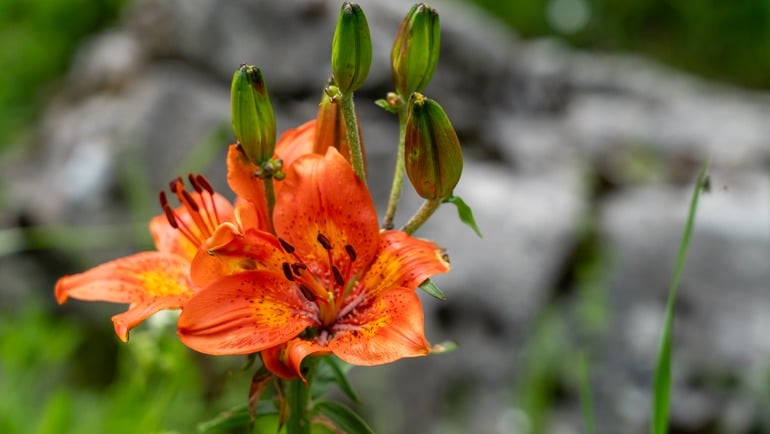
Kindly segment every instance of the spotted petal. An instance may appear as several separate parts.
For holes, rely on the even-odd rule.
[[[61,304],[69,298],[91,301],[101,301],[130,304],[129,312],[113,317],[117,334],[123,341],[127,341],[129,330],[151,315],[160,310],[179,308],[193,295],[194,289],[189,277],[189,261],[178,255],[161,252],[143,252],[105,263],[82,273],[61,277],[55,287],[56,300]]]
[[[450,267],[443,250],[430,241],[412,237],[401,231],[386,231],[381,235],[378,254],[368,270],[362,280],[364,288],[370,297],[393,288],[402,288],[415,289],[424,281],[434,275],[448,272]]]
[[[208,354],[217,355],[254,353],[281,344],[296,336],[309,326],[318,326],[314,309],[301,295],[294,284],[288,281],[283,275],[265,271],[251,271],[223,277],[202,290],[187,302],[178,322],[178,333],[183,343],[193,349]]]
[[[351,245],[357,258],[352,265],[352,274],[361,273],[374,257],[378,246],[379,233],[377,216],[372,199],[366,187],[358,178],[347,161],[333,147],[323,156],[312,154],[299,158],[290,166],[274,211],[274,221],[276,232],[297,249],[297,254],[308,263],[328,264],[328,253],[317,239],[320,233],[330,242],[333,263],[343,271],[351,261],[345,245]]]
[[[333,328],[334,336],[328,343],[328,348],[341,359],[351,364],[367,366],[389,363],[401,358],[429,355],[430,346],[424,335],[424,318],[421,303],[415,292],[410,289],[402,288],[391,290],[382,294],[344,319],[337,322]]]

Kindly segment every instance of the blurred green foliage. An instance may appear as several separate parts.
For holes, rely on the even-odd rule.
[[[32,120],[44,101],[52,80],[64,71],[77,44],[87,35],[113,22],[125,0],[103,0],[99,1],[83,0],[2,0],[0,4],[0,151],[5,150]]]
[[[493,12],[513,27],[524,37],[555,35],[581,47],[604,50],[632,51],[650,56],[670,65],[707,77],[753,87],[770,88],[770,2],[763,0],[726,1],[718,0],[683,1],[676,0],[470,0]]]

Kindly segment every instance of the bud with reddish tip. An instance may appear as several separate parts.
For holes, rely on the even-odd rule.
[[[463,164],[462,150],[456,133],[447,115],[438,103],[425,97],[419,93],[413,93],[409,99],[405,138],[405,166],[407,174],[413,186],[418,194],[425,199],[442,199],[450,197],[461,176]]]
[[[233,130],[238,141],[249,159],[255,164],[259,166],[272,158],[274,150],[276,137],[276,124],[275,117],[266,87],[260,69],[250,65],[243,65],[234,73],[231,88],[231,109]]]
[[[361,7],[356,3],[345,2],[342,6],[333,38],[331,62],[334,80],[343,94],[355,91],[363,84],[368,75],[372,59],[372,44],[367,20]]]
[[[400,96],[406,97],[415,92],[422,92],[432,77],[438,63],[440,44],[440,28],[439,17],[436,11],[423,3],[414,5],[403,20],[395,40],[391,54],[391,64],[396,90]]]
[[[324,155],[329,147],[335,147],[350,163],[351,159],[351,152],[349,144],[346,125],[342,113],[339,101],[334,92],[327,90],[335,86],[332,79],[324,91],[319,107],[317,118],[315,138],[313,153]],[[359,137],[361,136],[360,125],[359,123]],[[361,143],[363,152],[363,143]]]

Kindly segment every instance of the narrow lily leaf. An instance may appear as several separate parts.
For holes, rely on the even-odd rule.
[[[443,301],[447,299],[446,295],[429,279],[427,279],[418,287],[425,292],[433,297]]]
[[[696,212],[701,191],[706,184],[710,162],[707,162],[701,170],[692,196],[687,219],[681,241],[676,264],[669,291],[663,327],[659,343],[658,356],[655,374],[652,407],[652,417],[651,430],[652,434],[666,434],[668,430],[668,424],[671,378],[671,359],[673,326],[676,295],[690,242]]]
[[[448,197],[441,202],[446,203],[452,203],[457,207],[458,215],[461,221],[471,228],[480,238],[484,238],[483,237],[475,221],[472,210],[459,196],[453,196],[455,195]]]
[[[339,430],[347,434],[374,434],[374,432],[361,417],[356,414],[351,408],[339,403],[331,401],[318,401],[314,407],[314,412],[326,418]]]
[[[352,366],[333,356],[328,356],[323,359],[330,368],[335,381],[348,398],[355,402],[359,402],[359,399],[349,382],[346,375]]]
[[[580,399],[584,422],[584,432],[587,434],[596,434],[595,423],[595,419],[593,407],[592,395],[589,378],[589,365],[588,358],[585,352],[581,352],[579,360],[580,392]]]
[[[248,405],[241,405],[225,411],[208,421],[202,422],[197,425],[197,431],[201,433],[217,432],[237,428],[249,426],[251,419],[250,411]],[[278,414],[274,406],[271,402],[263,401],[258,403],[254,413],[255,417],[258,417]]]

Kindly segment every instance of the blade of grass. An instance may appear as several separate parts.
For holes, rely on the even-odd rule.
[[[666,434],[668,430],[668,424],[671,378],[671,361],[672,337],[676,295],[689,246],[700,194],[706,182],[710,161],[707,161],[701,170],[692,195],[687,219],[681,241],[676,264],[669,291],[663,327],[659,343],[652,401],[652,417],[651,430],[652,434]]]
[[[587,353],[582,351],[579,358],[580,394],[581,409],[582,411],[584,423],[584,430],[585,434],[596,434],[595,423],[595,417],[593,407],[592,395],[589,378],[589,363]]]

